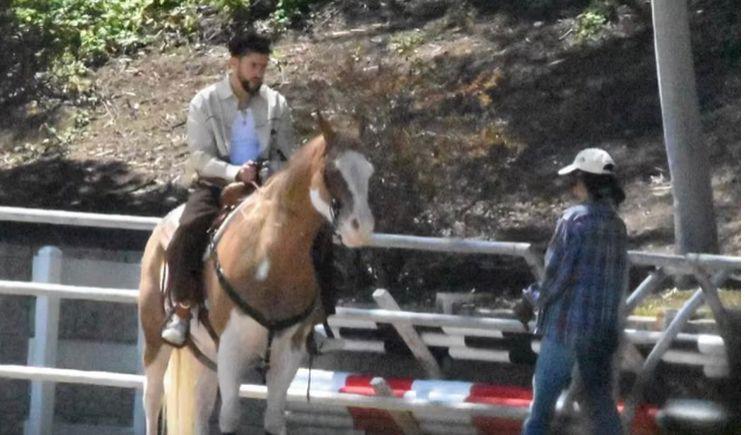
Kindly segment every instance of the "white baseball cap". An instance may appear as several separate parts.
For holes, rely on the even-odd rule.
[[[559,175],[566,175],[576,170],[580,170],[586,172],[594,174],[613,174],[614,170],[615,164],[611,156],[604,150],[597,148],[587,148],[580,151],[576,156],[573,163],[560,169],[558,172]]]

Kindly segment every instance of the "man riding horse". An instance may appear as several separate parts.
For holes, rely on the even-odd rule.
[[[182,346],[186,340],[192,308],[202,302],[202,259],[209,240],[208,231],[220,212],[220,197],[224,187],[235,182],[243,183],[249,191],[262,184],[287,161],[297,147],[293,129],[291,111],[283,95],[263,83],[264,75],[270,59],[271,47],[268,39],[252,32],[234,36],[229,42],[229,71],[222,80],[202,90],[191,100],[187,122],[187,141],[191,153],[184,179],[192,188],[176,231],[166,253],[168,272],[167,288],[174,303],[174,310],[161,332],[163,340],[175,346]],[[314,261],[320,283],[323,287],[322,302],[327,313],[333,313],[335,291],[330,286],[333,274],[330,232],[322,231],[314,245]]]

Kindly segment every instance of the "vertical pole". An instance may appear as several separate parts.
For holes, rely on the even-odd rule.
[[[652,0],[652,13],[657,71],[665,143],[673,190],[674,218],[676,252],[682,254],[691,252],[716,253],[718,249],[716,222],[714,213],[708,151],[704,143],[695,81],[688,14],[688,2],[679,0]]]
[[[56,367],[60,305],[60,298],[52,296],[41,296],[36,298],[34,338],[29,350],[28,362],[30,366],[51,367]],[[55,394],[55,383],[49,382],[33,381],[31,385],[31,396],[28,423],[26,427],[26,435],[44,435],[52,433],[54,416]],[[46,246],[41,248],[33,260],[32,273],[33,282],[54,283],[61,283],[62,261],[62,252],[58,247]]]
[[[135,389],[134,394],[135,394],[133,408],[133,435],[144,435],[146,431],[145,424],[145,419],[143,403],[143,389]],[[144,335],[141,327],[138,325],[137,348],[137,355],[142,355],[144,347]],[[143,374],[142,360],[140,357],[140,362],[137,370],[138,374]]]

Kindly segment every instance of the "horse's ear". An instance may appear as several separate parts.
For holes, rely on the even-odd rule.
[[[330,124],[323,116],[320,111],[320,110],[316,111],[316,115],[319,127],[324,137],[325,143],[326,141],[327,146],[332,144],[336,136],[336,134]]]

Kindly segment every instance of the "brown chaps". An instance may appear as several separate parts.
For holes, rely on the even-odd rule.
[[[203,300],[202,279],[203,263],[202,259],[210,237],[208,231],[220,211],[219,203],[221,187],[207,184],[198,184],[187,200],[179,225],[167,249],[166,256],[169,272],[167,291],[175,302],[190,304],[201,304]],[[335,271],[333,252],[332,231],[330,225],[324,225],[316,238],[311,252],[318,281],[321,288],[321,301],[327,315],[333,314],[338,292],[335,282],[338,277]]]

